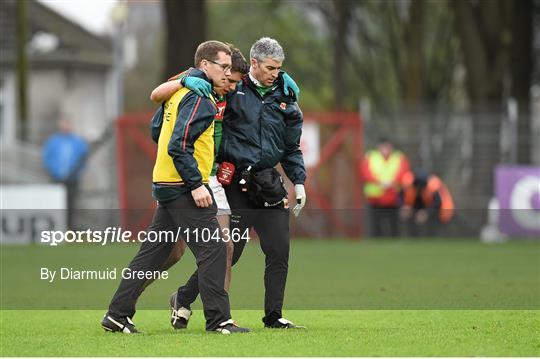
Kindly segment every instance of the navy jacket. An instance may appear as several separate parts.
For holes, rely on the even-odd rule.
[[[247,74],[238,85],[236,91],[227,94],[227,106],[225,110],[223,122],[223,135],[218,161],[234,163],[238,171],[252,165],[254,171],[273,167],[280,163],[289,179],[295,184],[304,184],[306,177],[306,173],[302,153],[300,149],[300,139],[302,131],[303,115],[297,103],[290,96],[284,96],[281,75],[275,89],[271,90],[261,97]]]

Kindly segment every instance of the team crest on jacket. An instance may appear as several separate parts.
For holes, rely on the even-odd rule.
[[[287,107],[286,103],[282,102],[280,103],[280,107],[282,110],[286,110],[286,105]]]

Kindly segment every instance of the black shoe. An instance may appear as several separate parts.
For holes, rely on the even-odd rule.
[[[271,324],[269,324],[265,323],[265,328],[289,329],[306,329],[306,327],[304,326],[298,326],[293,323],[290,321],[284,318],[279,318]]]
[[[226,335],[237,333],[246,333],[250,332],[250,329],[237,326],[235,322],[231,319],[227,321],[222,323],[221,323],[217,329],[214,330],[217,332]]]
[[[192,311],[182,306],[178,303],[177,297],[177,293],[175,292],[170,296],[171,319],[171,325],[176,329],[183,329],[187,328],[187,327]]]
[[[101,323],[102,328],[107,331],[112,332],[120,332],[128,334],[133,334],[140,333],[135,327],[134,323],[132,322],[131,318],[127,317],[121,318],[113,318],[108,312],[104,317]]]

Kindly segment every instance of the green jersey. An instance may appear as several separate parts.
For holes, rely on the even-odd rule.
[[[220,148],[222,137],[222,125],[223,117],[226,105],[226,101],[225,97],[217,99],[216,105],[218,109],[218,112],[215,117],[214,124],[214,138],[215,154],[216,158]],[[218,165],[216,161],[214,160],[213,168],[210,175],[214,177],[217,173]]]

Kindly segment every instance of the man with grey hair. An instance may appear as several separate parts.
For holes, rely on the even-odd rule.
[[[250,58],[254,58],[260,61],[264,61],[265,59],[269,58],[273,59],[277,61],[284,61],[285,57],[283,49],[279,43],[274,39],[267,37],[263,37],[253,44],[250,50]]]
[[[270,87],[274,84],[282,64],[285,58],[284,52],[279,43],[275,40],[267,37],[263,37],[253,44],[250,50],[251,68],[250,74],[259,82],[254,84],[259,88],[266,88]],[[260,76],[260,80],[256,78]]]
[[[224,115],[222,144],[218,158],[221,167],[234,174],[221,178],[231,210],[231,231],[234,244],[233,265],[238,261],[249,238],[243,235],[233,236],[253,229],[257,232],[265,258],[265,314],[263,321],[266,328],[300,328],[282,317],[282,310],[288,269],[290,236],[289,225],[289,208],[287,194],[281,177],[275,166],[280,163],[285,173],[295,186],[296,204],[292,212],[298,216],[306,201],[304,186],[306,175],[300,144],[303,116],[293,94],[287,95],[284,89],[284,75],[280,71],[285,55],[278,41],[264,36],[254,43],[250,51],[250,71],[227,96],[227,104]],[[198,277],[194,274],[185,286],[179,287],[177,299],[179,306],[189,309],[192,293],[196,287],[193,281]]]

